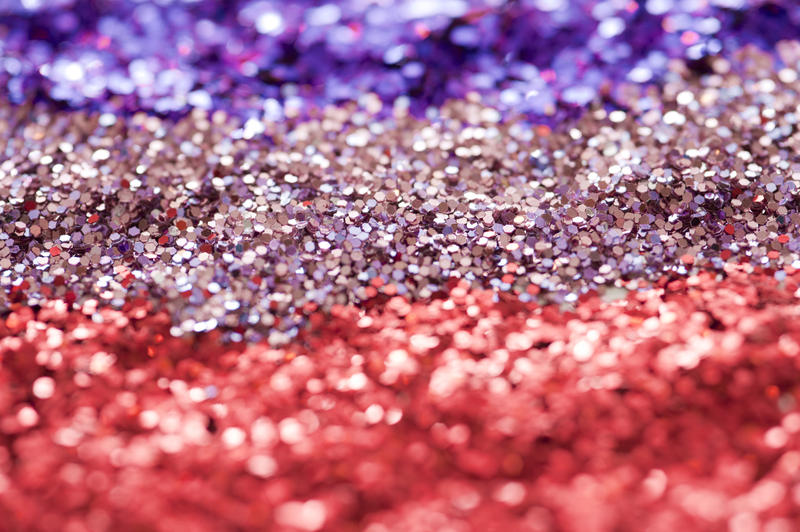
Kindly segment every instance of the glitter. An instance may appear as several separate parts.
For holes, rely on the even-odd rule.
[[[680,105],[688,105],[694,101],[694,95],[691,91],[683,91],[678,94],[676,98],[676,102]]]
[[[69,62],[64,66],[63,70],[63,74],[64,78],[68,81],[75,82],[81,80],[84,76],[84,71],[82,67],[79,63],[73,62]]]
[[[599,35],[604,38],[609,39],[618,35],[624,31],[625,27],[624,20],[618,17],[611,17],[602,20],[599,24],[597,30]]]
[[[347,136],[346,143],[350,146],[358,147],[362,147],[366,146],[369,140],[369,134],[368,130],[364,129],[360,129],[355,132]]]
[[[538,297],[568,301],[582,291],[608,284],[612,268],[595,273],[586,261],[590,253],[602,253],[601,241],[615,239],[608,249],[633,267],[628,275],[654,280],[661,271],[624,253],[641,248],[632,236],[612,230],[602,235],[590,225],[600,219],[627,232],[636,226],[626,210],[638,203],[657,231],[646,238],[655,246],[644,250],[643,258],[657,256],[667,270],[686,253],[665,243],[671,238],[684,238],[692,224],[665,222],[677,214],[678,202],[651,203],[654,197],[669,198],[669,190],[636,180],[636,186],[619,184],[596,197],[587,187],[604,179],[594,170],[601,157],[612,174],[638,180],[632,155],[651,139],[655,129],[639,126],[630,139],[621,141],[619,131],[596,133],[603,119],[616,123],[651,121],[654,113],[616,110],[586,116],[581,126],[554,130],[537,125],[538,135],[547,135],[549,147],[536,146],[538,136],[517,139],[515,130],[501,121],[498,109],[476,108],[476,116],[495,125],[460,125],[455,122],[422,121],[400,134],[390,120],[378,119],[367,128],[356,124],[358,113],[337,142],[354,152],[348,156],[364,164],[325,168],[328,176],[317,188],[307,188],[310,168],[329,158],[309,143],[273,150],[265,137],[240,138],[236,148],[220,140],[224,153],[212,161],[210,184],[224,194],[220,201],[184,206],[183,193],[201,194],[203,184],[197,178],[174,178],[156,183],[147,179],[120,179],[120,190],[108,192],[135,204],[148,194],[168,195],[153,217],[171,221],[168,230],[106,208],[104,201],[85,203],[84,221],[99,228],[123,220],[123,229],[108,234],[109,255],[100,246],[87,257],[101,265],[128,259],[153,261],[151,269],[119,279],[121,292],[112,293],[108,279],[80,277],[69,285],[79,299],[102,293],[106,302],[144,285],[154,294],[169,289],[169,279],[194,277],[203,268],[226,265],[213,282],[204,277],[194,284],[174,288],[181,296],[166,303],[181,326],[173,333],[200,332],[218,327],[228,330],[236,319],[250,331],[279,340],[288,329],[304,320],[302,316],[281,320],[251,319],[250,315],[289,315],[292,300],[296,309],[308,303],[306,292],[291,287],[312,286],[317,302],[325,308],[342,295],[348,303],[375,296],[371,293],[409,293],[413,298],[442,288],[439,271],[419,263],[411,249],[423,249],[424,256],[439,257],[434,266],[477,283],[488,282],[499,290],[514,291],[516,281],[536,287]],[[436,179],[458,179],[468,183],[473,167],[480,167],[485,180],[494,174],[485,167],[497,138],[511,139],[504,149],[527,155],[536,175],[505,190],[491,180],[470,184],[463,196],[441,189]],[[371,166],[383,150],[397,142],[397,134],[415,149],[434,157],[420,167],[438,176],[429,184],[412,175],[376,181],[361,168]],[[148,131],[130,132],[144,145],[167,149],[170,130],[183,131],[170,150],[204,134],[205,120],[195,117],[177,122],[149,121]],[[748,224],[729,211],[724,225],[702,220],[705,245],[713,245],[720,228],[736,242],[751,238],[748,232],[735,230]],[[78,144],[76,171],[101,171],[111,153],[128,154],[129,148],[111,139],[89,153],[110,153],[105,161],[86,161],[86,151]],[[701,117],[706,112],[687,104],[685,112],[665,111],[664,123],[684,126],[689,119],[719,130],[719,122]],[[30,232],[54,258],[71,249],[72,239],[64,235],[49,239],[36,224]],[[569,213],[568,232],[579,240],[560,238],[551,221],[537,213],[546,204]],[[374,282],[385,282],[382,276],[352,275],[352,261],[377,268],[390,267],[391,284],[367,287]],[[560,176],[546,174],[553,165],[560,167],[573,142],[587,154]],[[558,194],[537,198],[541,190],[550,190],[570,182],[578,183],[579,196],[566,202]],[[519,212],[509,216],[500,203],[486,204],[482,198],[499,196],[513,202],[524,196],[538,199],[518,205]],[[691,158],[701,156],[692,148],[683,155],[669,157],[678,171],[692,171]],[[521,261],[526,272],[518,279],[502,271],[502,260]],[[686,93],[698,94],[691,80],[676,82],[678,100],[687,101]],[[459,164],[430,148],[434,144],[447,147],[472,165]],[[309,135],[317,123],[301,121],[284,135]],[[745,248],[727,245],[720,251],[702,253],[728,260]],[[399,272],[392,267],[394,242],[401,242],[399,260],[408,266]],[[270,298],[240,295],[252,279],[258,293],[270,291]],[[25,201],[29,220],[42,216],[39,202]],[[583,202],[598,202],[611,207],[587,215]],[[766,216],[786,216],[787,208],[773,201]],[[543,244],[564,254],[564,264],[542,253]],[[447,235],[445,240],[414,234],[414,227]],[[694,203],[711,210],[718,200],[699,195]],[[555,265],[556,278],[540,287],[536,275],[549,275]],[[215,127],[233,134],[242,129],[219,120]],[[262,234],[265,241],[245,250],[248,238]],[[760,255],[777,262],[784,259],[770,248]],[[347,120],[330,108],[324,121]],[[165,136],[144,141],[138,138],[163,129]],[[262,166],[253,166],[255,153],[268,154]],[[218,294],[219,298],[197,298],[195,290]],[[450,104],[447,113],[466,113],[460,104]],[[85,259],[70,253],[68,269]],[[318,262],[336,274],[329,276],[312,266]],[[55,208],[55,201],[41,196],[43,208]],[[356,175],[367,178],[357,188],[349,180]],[[766,193],[778,194],[777,185],[765,183]],[[739,157],[751,161],[750,151],[739,149]],[[265,205],[277,205],[277,211],[266,216]],[[474,232],[475,223],[491,231]],[[247,172],[238,180],[226,174]],[[75,202],[86,193],[75,189]],[[748,210],[734,200],[732,208]],[[240,267],[251,272],[238,278]],[[286,161],[277,165],[278,152]],[[272,131],[286,127],[273,123]],[[358,218],[369,211],[371,219]],[[165,273],[164,267],[180,271]]]
[[[795,453],[794,383],[792,339],[797,270],[780,283],[770,274],[745,273],[750,265],[729,265],[724,279],[704,271],[606,303],[593,294],[576,301],[572,312],[494,297],[493,292],[471,290],[465,281],[455,284],[442,299],[412,302],[397,297],[368,309],[346,306],[310,316],[315,327],[282,349],[265,343],[223,346],[202,332],[195,342],[163,339],[169,323],[164,314],[134,306],[122,311],[86,306],[88,314],[53,303],[44,304],[32,329],[23,325],[35,315],[15,312],[2,325],[16,328],[3,342],[12,349],[33,349],[30,357],[4,356],[28,362],[38,379],[50,378],[60,393],[35,408],[26,401],[41,399],[27,386],[9,386],[15,405],[12,425],[42,436],[56,470],[72,462],[84,470],[73,489],[89,486],[79,479],[103,475],[115,486],[129,486],[124,470],[136,464],[140,475],[158,480],[139,495],[159,510],[151,515],[135,506],[111,520],[123,525],[129,516],[147,524],[171,514],[174,502],[189,497],[171,489],[187,470],[213,461],[218,475],[246,475],[258,488],[244,492],[216,488],[218,500],[253,501],[267,491],[277,506],[309,500],[326,500],[332,478],[342,475],[360,499],[349,513],[327,512],[323,526],[346,527],[354,520],[412,519],[402,508],[423,504],[429,497],[409,495],[404,478],[443,492],[452,478],[470,474],[463,487],[481,494],[472,510],[451,518],[475,520],[482,500],[495,501],[491,519],[518,523],[514,509],[536,504],[559,517],[569,509],[540,495],[558,489],[574,495],[576,477],[597,485],[622,466],[632,478],[620,488],[622,497],[645,497],[635,504],[681,512],[683,497],[662,497],[676,486],[714,486],[723,502],[750,493],[765,505],[790,486],[773,466]],[[126,361],[106,368],[107,378],[127,382],[125,390],[78,383],[71,375],[88,350]],[[724,471],[725,461],[742,456],[763,464],[767,473],[732,485],[727,477],[686,467],[687,459]],[[112,469],[82,452],[105,440],[111,427],[119,435],[111,449]],[[560,477],[518,477],[531,462],[552,471],[568,459],[577,474]],[[30,453],[23,447],[7,475],[10,485],[18,486],[41,447]],[[604,438],[630,449],[607,464],[580,465],[602,451]],[[130,320],[153,355],[130,359]],[[247,515],[241,526],[289,526],[288,517]],[[53,356],[49,338],[62,331],[60,365],[45,370],[37,362]],[[84,405],[77,412],[45,406],[63,395]],[[550,406],[534,419],[553,418],[553,424],[531,425],[531,408],[540,409],[545,397]],[[739,506],[725,503],[711,522],[718,523],[731,518]],[[604,520],[625,524],[629,512],[609,507]],[[552,446],[551,438],[584,442],[568,451]],[[658,425],[679,435],[680,447],[659,435]],[[441,465],[430,447],[454,457],[450,465]],[[358,374],[364,386],[340,387],[338,383]],[[369,374],[392,386],[392,392],[371,386]],[[219,503],[202,514],[227,520]],[[219,394],[205,392],[209,378],[222,383]],[[60,515],[70,508],[52,500],[49,511]],[[277,427],[264,413],[285,413]],[[380,511],[370,509],[377,496],[388,502]],[[322,474],[310,476],[305,468],[310,459]],[[0,371],[18,383],[21,378],[2,365]],[[299,487],[271,491],[272,482]],[[199,391],[215,400],[194,403]],[[416,475],[398,474],[411,462]],[[684,352],[701,359],[686,365]],[[563,357],[586,359],[577,367]],[[105,507],[99,499],[91,503],[92,510]],[[102,324],[91,318],[94,311],[103,316]],[[667,346],[653,338],[674,338]],[[141,400],[148,408],[130,410]],[[710,459],[708,444],[719,450]],[[13,347],[23,338],[29,347]],[[519,274],[521,265],[505,267]],[[699,434],[704,445],[691,444]],[[780,341],[770,328],[782,330]]]
[[[687,46],[690,46],[698,42],[700,37],[697,32],[691,31],[686,31],[681,34],[680,39],[681,43]]]
[[[39,421],[39,415],[32,407],[28,406],[23,406],[18,412],[16,418],[19,423],[22,427],[32,427],[36,425]]]
[[[295,419],[291,418],[287,418],[278,423],[278,432],[282,441],[287,444],[295,444],[301,442],[304,437],[304,431],[303,426]]]
[[[0,376],[6,413],[0,423],[0,499],[13,529],[156,529],[180,522],[194,528],[322,530],[507,529],[791,529],[799,498],[792,474],[797,468],[797,243],[797,44],[791,6],[784,2],[567,2],[556,0],[484,5],[461,1],[352,4],[247,0],[231,10],[207,2],[109,3],[90,13],[80,2],[10,2],[0,61],[6,97],[0,105],[4,226],[0,227]]]
[[[258,477],[265,478],[271,477],[277,472],[278,468],[277,462],[272,457],[265,455],[254,455],[248,459],[247,466],[247,470],[252,474]]]
[[[326,4],[307,11],[305,16],[308,23],[313,26],[321,26],[334,24],[339,21],[341,14],[341,9],[335,4]]]
[[[556,11],[565,7],[565,0],[536,0],[535,4],[537,8],[543,11]]]
[[[225,446],[229,448],[234,448],[239,446],[243,444],[245,440],[246,436],[245,432],[241,429],[237,427],[228,427],[222,434],[222,441]]]
[[[618,123],[623,122],[625,119],[625,115],[624,111],[616,110],[609,113],[609,119],[611,122]]]
[[[778,71],[778,76],[779,80],[783,83],[792,83],[797,80],[798,76],[797,71],[789,68],[785,68]]]
[[[562,96],[565,102],[577,105],[585,105],[594,99],[595,95],[595,91],[592,87],[577,85],[566,88]]]
[[[592,345],[589,341],[585,340],[579,340],[575,345],[573,349],[573,355],[576,360],[580,362],[584,362],[589,360],[592,356],[594,349]]]
[[[153,429],[158,425],[159,421],[159,416],[157,412],[150,410],[143,410],[139,415],[139,422],[142,427],[146,429]]]
[[[314,531],[322,529],[326,520],[326,510],[325,506],[321,501],[313,500],[309,500],[304,502],[292,501],[284,503],[275,509],[275,518],[278,523],[285,527],[292,527],[301,530],[310,531]]]
[[[686,117],[682,114],[676,111],[668,111],[664,116],[664,123],[671,125],[683,125],[686,121]]]
[[[784,446],[788,441],[788,436],[783,428],[779,427],[773,427],[767,431],[764,437],[764,441],[767,446],[774,448],[779,448]]]
[[[523,502],[526,492],[524,486],[518,482],[508,482],[495,491],[494,498],[499,502],[501,502],[510,506],[516,506]]]
[[[50,377],[40,377],[35,380],[32,387],[33,394],[40,399],[48,399],[53,396],[55,389],[55,381]]]
[[[272,11],[266,11],[259,15],[255,20],[255,26],[257,31],[262,34],[277,35],[283,31],[283,20],[280,14]]]
[[[356,373],[349,377],[348,382],[348,388],[352,390],[361,390],[366,386],[368,381],[366,376],[362,373]]]
[[[365,416],[368,423],[374,424],[379,422],[383,419],[384,415],[384,410],[381,406],[377,404],[373,404],[368,407],[365,412]]]
[[[633,1],[572,3],[561,0],[537,0],[506,10],[494,1],[480,8],[462,0],[432,2],[413,0],[393,6],[381,4],[362,9],[343,4],[302,1],[291,9],[269,0],[250,0],[234,7],[185,2],[145,5],[125,0],[92,14],[75,12],[72,0],[51,3],[28,0],[8,7],[13,18],[0,59],[9,97],[17,103],[33,92],[71,106],[100,108],[135,113],[140,110],[163,113],[222,107],[246,119],[262,111],[271,120],[283,119],[285,105],[290,115],[310,109],[299,101],[313,101],[317,108],[370,93],[381,103],[409,102],[398,107],[416,111],[450,98],[479,97],[508,109],[524,108],[546,117],[561,113],[562,103],[575,104],[575,100],[561,100],[578,79],[594,93],[624,103],[627,91],[607,90],[626,78],[641,83],[664,81],[669,58],[699,59],[719,52],[728,60],[745,43],[775,48],[788,57],[787,47],[776,43],[796,35],[796,28],[781,1],[766,8],[759,3],[730,0],[700,3],[648,0],[641,7],[667,22],[661,27],[639,14],[639,3]],[[384,62],[388,50],[406,49],[400,62]],[[535,34],[538,47],[524,44]],[[153,46],[156,34],[165,46]]]

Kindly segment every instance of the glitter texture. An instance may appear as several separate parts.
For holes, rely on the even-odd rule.
[[[795,1],[691,0],[358,1],[0,0],[0,532],[229,531],[665,531],[791,532],[800,526],[800,201],[800,75],[800,9]]]
[[[729,54],[749,43],[772,49],[779,40],[799,37],[800,8],[795,1],[725,0],[701,1],[663,0],[529,0],[522,2],[463,0],[364,2],[353,0],[333,2],[254,0],[141,2],[129,0],[5,0],[0,3],[0,84],[9,98],[18,104],[37,94],[74,106],[91,106],[107,110],[171,112],[195,108],[227,108],[243,113],[275,112],[275,102],[286,102],[301,108],[356,99],[371,91],[390,101],[398,97],[412,100],[418,110],[475,89],[502,108],[551,116],[561,106],[581,106],[606,95],[610,85],[661,81],[671,58],[683,58],[702,64],[707,57]]]
[[[726,262],[744,259],[770,267],[799,266],[796,141],[797,96],[795,76],[776,74],[770,56],[751,49],[732,62],[714,61],[714,73],[696,78],[677,62],[664,89],[631,96],[627,110],[590,109],[579,120],[554,128],[518,120],[500,121],[500,112],[475,101],[453,102],[425,119],[414,119],[399,108],[382,120],[374,115],[383,107],[376,95],[348,108],[324,108],[316,119],[296,122],[242,121],[224,113],[197,111],[178,122],[137,114],[127,124],[109,115],[66,113],[33,108],[37,123],[19,122],[19,109],[6,107],[3,116],[7,160],[0,169],[0,185],[9,193],[0,203],[6,223],[0,236],[0,280],[10,301],[38,304],[52,297],[79,303],[91,300],[117,307],[140,295],[163,300],[174,321],[174,336],[222,327],[248,339],[270,338],[273,344],[289,341],[309,310],[363,302],[379,294],[429,298],[454,277],[472,284],[570,305],[585,290],[619,289],[619,281],[651,282],[669,272],[684,273],[700,268],[722,269]]]
[[[609,305],[597,296],[583,297],[573,312],[502,299],[459,283],[431,303],[410,303],[399,296],[369,311],[339,305],[328,314],[312,313],[313,331],[277,350],[263,344],[220,346],[211,333],[194,340],[169,337],[167,317],[136,304],[121,310],[70,309],[63,303],[49,303],[35,313],[23,306],[2,323],[2,440],[6,453],[0,456],[0,507],[14,529],[49,530],[65,524],[76,530],[169,530],[189,524],[196,530],[262,530],[266,529],[333,530],[487,529],[544,530],[724,529],[742,519],[783,531],[800,516],[797,477],[800,454],[799,367],[798,272],[789,273],[782,283],[755,268],[727,266],[722,281],[707,273],[668,280]]]

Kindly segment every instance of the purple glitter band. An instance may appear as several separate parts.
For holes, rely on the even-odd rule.
[[[540,0],[514,3],[412,0],[382,4],[366,4],[355,0],[319,5],[315,2],[171,2],[143,3],[128,1],[105,2],[65,1],[16,0],[0,2],[0,80],[11,102],[26,102],[33,96],[106,111],[149,111],[169,113],[195,107],[232,109],[247,116],[274,113],[277,102],[292,101],[301,106],[358,99],[365,92],[374,92],[387,102],[406,97],[419,112],[430,105],[477,90],[495,107],[544,116],[603,97],[616,102],[619,82],[639,84],[660,80],[671,57],[688,58],[700,72],[707,68],[704,58],[752,43],[771,49],[778,40],[800,36],[800,8],[792,1],[777,2],[648,0],[644,2]]]

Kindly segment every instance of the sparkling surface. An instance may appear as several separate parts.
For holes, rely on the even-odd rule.
[[[401,1],[0,0],[0,530],[81,532],[204,531],[668,531],[790,532],[800,524],[800,389],[798,147],[800,6],[792,0],[643,0]]]
[[[440,300],[413,304],[398,295],[370,311],[346,305],[309,317],[316,327],[287,346],[275,349],[263,344],[219,344],[216,331],[191,339],[170,337],[168,316],[141,305],[97,312],[89,303],[71,312],[64,303],[47,303],[37,312],[20,305],[0,323],[0,411],[0,509],[13,530],[173,530],[178,526],[201,530],[427,530],[434,529],[592,530],[683,529],[737,530],[740,522],[765,530],[789,530],[800,516],[800,451],[798,290],[800,274],[790,269],[782,283],[760,268],[728,265],[720,279],[711,274],[661,279],[655,288],[612,302],[585,295],[571,312],[520,302],[456,284]]]
[[[721,270],[726,262],[744,259],[769,267],[800,266],[798,243],[797,82],[777,74],[771,56],[749,49],[733,63],[717,58],[710,74],[698,77],[677,62],[661,92],[630,93],[626,109],[589,108],[583,116],[554,128],[518,119],[503,120],[497,110],[473,100],[455,101],[418,120],[396,106],[388,118],[377,118],[382,105],[376,94],[344,107],[326,107],[311,121],[240,120],[225,113],[198,110],[178,122],[139,114],[126,121],[109,114],[64,113],[41,106],[1,109],[6,160],[0,166],[4,225],[0,234],[0,283],[7,301],[38,304],[51,298],[116,307],[141,296],[160,303],[171,313],[174,336],[224,327],[230,340],[267,338],[274,345],[290,341],[309,312],[396,294],[425,299],[443,289],[449,279],[463,279],[473,285],[570,306],[584,291],[618,289],[621,281],[652,282],[663,275],[705,268]],[[796,61],[798,45],[786,43],[780,50],[787,62]]]
[[[7,98],[19,104],[36,95],[75,106],[134,112],[143,110],[166,114],[195,108],[223,108],[248,116],[264,111],[271,114],[280,100],[302,108],[359,98],[364,92],[375,91],[387,102],[399,97],[411,100],[417,110],[478,90],[497,107],[549,117],[563,107],[582,106],[598,97],[616,100],[619,84],[662,82],[670,58],[686,58],[702,69],[706,57],[730,53],[749,43],[772,50],[778,40],[799,37],[800,9],[796,1],[724,0],[701,1],[677,0],[533,0],[514,2],[491,0],[401,0],[388,2],[336,1],[215,0],[142,2],[130,0],[5,0],[0,3],[0,87]]]

